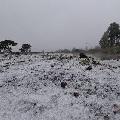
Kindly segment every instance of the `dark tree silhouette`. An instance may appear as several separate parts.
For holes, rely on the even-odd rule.
[[[26,54],[30,52],[31,52],[31,45],[29,44],[23,44],[20,50],[22,54],[23,53]]]
[[[108,48],[116,46],[120,46],[120,29],[119,24],[116,23],[116,22],[112,22],[114,23],[111,23],[106,32],[105,31],[100,41],[99,42],[99,43],[102,49],[103,48]]]
[[[1,41],[0,44],[0,51],[3,51],[5,54],[5,52],[9,53],[12,52],[12,46],[16,46],[18,44],[11,40],[3,40],[5,41]]]
[[[120,40],[120,29],[119,24],[118,24],[114,22],[115,23],[111,23],[108,29],[108,35],[110,42],[110,47],[115,46],[117,46],[119,44]]]
[[[106,33],[105,31],[100,41],[99,40],[99,45],[100,43],[101,48],[106,48],[110,47],[110,43],[109,38],[107,30]]]

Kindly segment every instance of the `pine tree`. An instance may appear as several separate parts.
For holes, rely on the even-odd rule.
[[[99,43],[102,49],[103,48],[107,48],[111,47],[118,46],[120,45],[120,29],[119,24],[118,24],[114,22],[112,23],[111,23],[106,32],[105,31],[100,41],[99,42]]]

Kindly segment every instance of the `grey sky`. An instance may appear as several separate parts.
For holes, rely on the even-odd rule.
[[[85,48],[86,43],[90,48],[96,45],[97,45],[100,38],[111,22],[115,22],[120,23],[120,0],[0,0],[0,39],[2,40],[7,39],[11,39],[19,43],[20,44],[25,43],[29,43],[33,46],[32,49],[34,51],[39,51],[43,49],[51,50],[62,48],[74,48],[72,47],[81,48]]]

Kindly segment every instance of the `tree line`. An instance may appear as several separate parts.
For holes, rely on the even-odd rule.
[[[3,40],[5,41],[0,41],[0,52],[7,53],[12,53],[12,47],[17,45],[19,43],[14,42],[16,41],[10,40]],[[31,45],[29,44],[22,44],[21,48],[18,50],[22,53],[25,53],[26,54],[30,52],[31,52]]]
[[[99,44],[102,49],[106,49],[115,51],[115,53],[120,53],[120,27],[118,23],[114,22],[110,24],[108,28],[104,33],[99,42]],[[17,45],[19,43],[14,42],[16,41],[10,40],[3,40],[5,41],[1,41],[0,44],[0,52],[7,53],[12,53],[12,47]],[[25,53],[26,54],[31,52],[31,45],[29,44],[22,44],[21,48],[18,50],[22,53]],[[83,50],[79,49],[73,48],[71,51],[67,49],[61,50],[56,51],[59,52],[63,52],[67,53],[71,52],[75,53],[73,52],[77,53],[75,52],[80,52]]]

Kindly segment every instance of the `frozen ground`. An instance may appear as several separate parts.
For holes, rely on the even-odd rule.
[[[101,64],[97,65],[91,64],[93,69],[89,70],[85,69],[90,65],[84,65],[79,62],[81,61],[76,58],[69,60],[64,60],[66,59],[61,60],[53,59],[49,60],[44,58],[44,60],[41,55],[29,55],[25,56],[23,55],[19,57],[14,56],[10,59],[0,57],[0,120],[120,120],[120,60],[99,61]],[[61,87],[61,82],[67,83],[67,86],[64,88]]]

